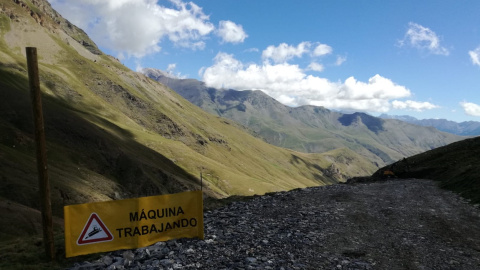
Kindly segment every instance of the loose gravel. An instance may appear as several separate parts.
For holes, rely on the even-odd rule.
[[[183,239],[173,240],[134,250],[124,250],[108,253],[97,261],[78,263],[69,269],[277,269],[422,269],[480,270],[480,210],[478,206],[472,205],[454,193],[440,189],[434,181],[413,179],[378,182],[334,185],[302,189],[259,196],[247,201],[234,202],[226,206],[204,213],[205,240]]]

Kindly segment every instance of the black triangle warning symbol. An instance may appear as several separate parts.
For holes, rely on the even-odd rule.
[[[82,245],[103,242],[111,241],[115,238],[113,236],[100,218],[96,213],[92,213],[87,221],[81,234],[77,241],[77,245]]]

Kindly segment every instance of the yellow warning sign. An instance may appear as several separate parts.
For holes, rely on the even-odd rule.
[[[162,241],[179,238],[192,238],[196,237],[203,239],[204,235],[203,216],[203,200],[201,191],[191,191],[181,193],[121,200],[64,206],[66,258],[79,255],[117,250],[144,247]]]

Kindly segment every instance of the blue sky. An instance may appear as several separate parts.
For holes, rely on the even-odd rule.
[[[138,71],[148,67],[160,69],[182,78],[193,78],[201,80],[211,87],[240,89],[259,89],[290,107],[309,104],[347,112],[362,111],[376,115],[383,113],[398,115],[409,115],[419,118],[443,118],[456,121],[480,120],[480,1],[364,1],[360,0],[310,1],[277,1],[200,0],[186,3],[180,0],[163,1],[147,0],[49,0],[53,7],[63,16],[87,32],[103,51],[117,57],[128,67]]]

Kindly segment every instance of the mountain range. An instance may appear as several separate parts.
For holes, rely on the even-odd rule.
[[[368,175],[377,170],[375,166],[350,149],[333,147],[323,153],[305,153],[274,146],[253,135],[241,124],[203,111],[164,85],[124,66],[116,58],[104,54],[85,33],[60,15],[44,0],[0,0],[0,215],[1,239],[37,233],[40,229],[39,199],[32,112],[25,54],[25,47],[37,47],[47,143],[48,170],[51,186],[51,196],[53,213],[60,227],[64,205],[170,193],[203,188],[206,197],[216,198],[234,195],[248,195],[335,183],[357,175]]]
[[[356,152],[377,167],[381,167],[400,159],[445,145],[466,138],[461,136],[439,131],[432,127],[426,127],[394,119],[384,119],[363,113],[344,114],[321,107],[311,106],[302,106],[293,108],[282,104],[259,90],[249,90],[239,91],[231,89],[217,89],[206,86],[203,82],[192,79],[182,79],[176,78],[160,70],[147,68],[142,71],[145,75],[166,85],[194,104],[212,114],[231,119],[249,128],[251,133],[261,137],[268,143],[298,151],[310,153],[319,153],[341,148],[346,148]]]
[[[466,121],[458,123],[456,122],[444,119],[418,119],[414,117],[406,115],[398,116],[392,115],[382,114],[378,117],[385,119],[395,119],[410,123],[417,125],[429,127],[433,127],[441,131],[463,136],[476,136],[480,135],[480,122],[476,121]]]
[[[206,197],[221,198],[233,195],[251,195],[342,182],[352,177],[370,175],[380,168],[403,158],[461,140],[466,137],[441,132],[432,127],[423,127],[398,120],[377,118],[364,113],[345,114],[314,106],[288,107],[259,91],[248,90],[244,91],[213,89],[194,79],[178,79],[156,70],[144,70],[147,75],[130,70],[114,57],[104,54],[86,34],[55,11],[46,0],[0,0],[0,228],[0,238],[6,240],[21,235],[25,236],[37,234],[40,230],[39,200],[32,113],[25,52],[25,47],[37,47],[47,143],[48,171],[51,184],[52,208],[57,229],[62,226],[63,205],[171,193],[202,188]]]
[[[63,234],[63,205],[120,199],[202,189],[207,202],[220,203],[242,197],[233,195],[253,195],[342,182],[354,177],[373,175],[382,179],[385,170],[391,170],[396,177],[432,178],[439,181],[442,186],[459,193],[476,203],[480,202],[480,180],[476,167],[479,161],[480,139],[460,136],[477,134],[475,123],[458,128],[457,135],[437,130],[432,123],[429,127],[396,119],[386,119],[362,113],[342,113],[315,106],[288,107],[259,91],[210,88],[195,79],[179,79],[157,70],[147,69],[140,73],[130,70],[114,57],[104,54],[86,34],[55,11],[46,0],[0,0],[0,255],[0,268],[16,269],[9,260],[16,261],[20,268],[36,268],[51,269],[51,264],[44,265],[41,255],[41,221],[32,111],[25,53],[25,47],[37,47],[47,144],[48,167],[57,253],[62,254]]]

